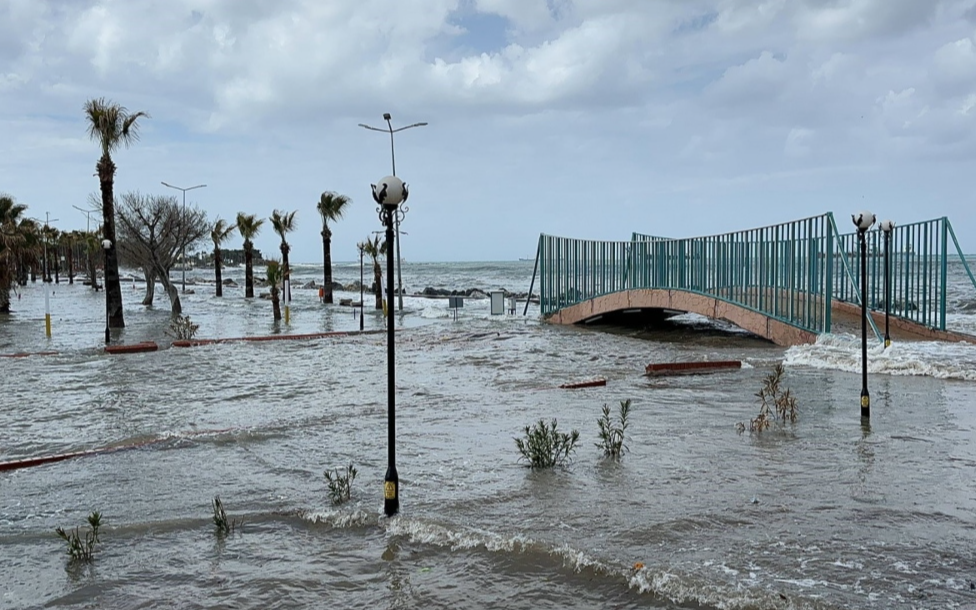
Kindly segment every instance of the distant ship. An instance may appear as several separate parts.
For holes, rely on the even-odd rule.
[[[522,261],[534,261],[535,259],[534,255],[533,257],[527,257],[529,258],[521,257],[517,260]]]

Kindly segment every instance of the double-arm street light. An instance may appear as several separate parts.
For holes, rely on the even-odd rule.
[[[395,464],[395,347],[394,320],[390,307],[387,317],[388,347],[388,467],[384,481],[384,511],[387,516],[394,516],[399,510],[399,495],[398,476]],[[386,176],[371,187],[374,200],[380,206],[378,210],[379,217],[385,228],[386,242],[388,246],[393,239],[394,220],[398,207],[408,199],[408,187],[396,176]],[[392,295],[393,285],[393,260],[388,251],[387,260],[387,293]]]
[[[396,235],[395,244],[396,248],[397,270],[398,298],[398,310],[403,311],[403,295],[400,250],[400,223],[409,209],[406,205],[401,205],[395,209],[394,219]],[[394,141],[394,133],[417,127],[425,126],[429,123],[421,122],[397,128],[392,128],[390,113],[384,113],[383,117],[388,126],[386,129],[375,127],[360,123],[358,126],[370,130],[387,133],[390,135],[391,149],[392,175],[396,177]]]
[[[185,224],[186,220],[186,192],[192,190],[206,187],[206,184],[201,184],[186,188],[172,185],[162,181],[161,184],[167,187],[182,191],[183,195],[183,210],[182,214],[183,218],[183,222],[182,251],[181,258],[182,256],[182,290],[185,295],[186,292],[186,261],[185,250],[186,228]]]

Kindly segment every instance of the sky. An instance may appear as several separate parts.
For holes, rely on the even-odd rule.
[[[684,237],[727,232],[833,212],[842,231],[853,230],[849,214],[867,209],[900,225],[948,215],[966,252],[976,252],[976,0],[0,0],[0,189],[61,230],[85,229],[89,194],[99,191],[94,168],[101,150],[87,135],[82,108],[87,99],[105,98],[151,117],[140,121],[140,141],[116,153],[116,193],[181,194],[160,184],[208,186],[187,193],[187,204],[206,211],[210,219],[296,211],[296,231],[288,235],[292,262],[321,262],[321,220],[315,206],[322,191],[335,191],[353,199],[344,218],[332,226],[334,260],[358,259],[356,244],[382,228],[369,186],[391,172],[390,135],[361,128],[360,123],[384,127],[383,113],[392,113],[392,127],[429,123],[394,135],[397,175],[410,185],[409,209],[401,226],[404,261],[492,261],[534,256],[539,233],[598,240],[628,240],[632,232]],[[267,221],[254,243],[266,255],[275,255],[280,241]],[[242,247],[236,234],[224,247]]]

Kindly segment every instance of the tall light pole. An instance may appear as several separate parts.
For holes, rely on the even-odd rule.
[[[359,250],[360,258],[360,317],[359,325],[361,333],[364,329],[364,321],[363,317],[364,311],[364,288],[363,284],[364,280],[363,262],[365,243],[361,242],[357,244]]]
[[[866,233],[876,221],[875,215],[868,211],[864,211],[852,216],[852,220],[857,228],[860,251],[861,267],[860,271],[861,279],[861,289],[862,371],[862,387],[860,400],[862,420],[868,419],[870,415],[870,397],[867,385],[867,280],[866,259],[867,255],[866,238]]]
[[[398,476],[395,464],[395,345],[394,320],[391,307],[387,313],[388,347],[388,467],[384,481],[384,511],[387,516],[393,516],[399,512],[399,495]],[[388,246],[393,238],[394,220],[398,206],[407,201],[408,194],[408,186],[395,176],[387,176],[371,186],[374,200],[381,206],[378,210],[380,219],[385,226],[386,242]],[[387,249],[387,294],[393,294],[393,259]]]
[[[397,265],[398,301],[398,310],[403,311],[403,297],[400,249],[400,223],[409,209],[406,205],[401,205],[396,209],[395,220],[396,237],[395,241]],[[396,177],[394,141],[394,133],[417,127],[425,126],[429,123],[421,122],[401,127],[396,129],[392,128],[390,113],[384,113],[383,117],[386,121],[388,125],[387,129],[379,128],[360,123],[358,126],[375,131],[384,132],[388,132],[390,136],[391,146],[392,175]]]
[[[884,342],[885,348],[889,347],[891,343],[889,331],[890,301],[891,296],[890,292],[890,242],[895,223],[890,220],[886,220],[879,223],[879,228],[884,232],[884,277],[885,311],[885,329]]]
[[[186,294],[186,267],[185,244],[186,229],[185,225],[186,207],[186,192],[192,190],[206,187],[206,184],[201,184],[186,188],[175,186],[162,181],[161,184],[167,187],[182,191],[183,195],[183,210],[182,214],[183,218],[183,234],[182,239],[183,241],[181,258],[182,256],[182,292]]]

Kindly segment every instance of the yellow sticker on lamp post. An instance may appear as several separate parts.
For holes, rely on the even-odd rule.
[[[384,498],[388,500],[395,499],[397,494],[396,483],[392,481],[386,481],[384,484]]]

